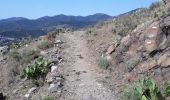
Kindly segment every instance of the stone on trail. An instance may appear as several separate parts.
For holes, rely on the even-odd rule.
[[[59,89],[61,85],[60,81],[59,83],[58,81],[55,85],[54,83],[50,84],[50,85],[48,89],[48,93],[50,94],[54,92],[58,92]]]
[[[51,69],[51,73],[59,71],[58,70],[58,66],[52,66]]]
[[[32,88],[28,90],[27,94],[25,94],[25,98],[27,98],[27,100],[30,100],[33,94],[37,88],[38,87],[32,87]]]

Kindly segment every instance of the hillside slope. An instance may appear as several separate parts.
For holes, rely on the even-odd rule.
[[[14,99],[19,100],[44,100],[48,99],[55,100],[139,100],[147,98],[153,98],[153,100],[169,100],[168,96],[170,95],[169,91],[170,69],[170,10],[167,10],[168,6],[162,5],[162,4],[149,9],[140,9],[129,14],[125,14],[119,17],[100,23],[90,28],[79,31],[66,31],[61,33],[53,31],[49,33],[45,36],[38,39],[26,41],[17,45],[18,44],[12,46],[9,52],[7,47],[0,48],[2,52],[0,52],[0,98],[10,100]],[[166,92],[164,91],[164,83],[166,83],[168,87]],[[151,79],[154,81],[138,81],[145,79],[147,80]],[[17,18],[9,20],[18,20]],[[154,99],[156,98],[163,98],[161,99]]]

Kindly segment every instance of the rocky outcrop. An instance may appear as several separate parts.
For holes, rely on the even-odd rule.
[[[158,83],[162,84],[164,80],[169,80],[170,75],[168,72],[170,69],[170,14],[166,16],[162,18],[153,20],[147,23],[144,23],[148,25],[139,25],[132,33],[127,35],[128,36],[123,37],[120,43],[121,44],[116,47],[111,47],[107,50],[111,52],[112,52],[113,62],[113,64],[117,65],[119,68],[123,66],[123,70],[127,73],[128,77],[130,76],[130,78],[126,78],[130,81],[136,80],[143,77],[151,77],[157,81]]]

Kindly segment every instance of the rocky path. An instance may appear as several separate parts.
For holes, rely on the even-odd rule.
[[[64,59],[65,60],[62,67],[64,72],[63,72],[65,80],[65,82],[63,92],[61,97],[60,100],[115,100],[114,97],[113,92],[110,90],[104,87],[102,83],[99,80],[104,76],[100,73],[101,71],[102,70],[98,68],[95,62],[95,60],[90,54],[90,52],[87,47],[86,41],[83,37],[84,32],[82,31],[78,31],[73,33],[68,33],[62,34],[62,37],[65,41],[64,47],[65,47],[63,51]]]

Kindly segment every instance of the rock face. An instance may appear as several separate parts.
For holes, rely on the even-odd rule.
[[[126,70],[128,70],[128,76],[132,76],[131,79],[136,80],[136,78],[140,78],[148,76],[153,78],[154,79],[159,83],[163,82],[163,80],[168,80],[170,79],[170,75],[168,72],[170,69],[170,15],[168,15],[158,20],[154,20],[144,25],[148,27],[138,27],[130,34],[122,38],[120,45],[114,48],[113,47],[109,47],[108,51],[111,51],[107,53],[112,53],[113,61],[114,59],[114,64],[120,67],[122,67]]]

